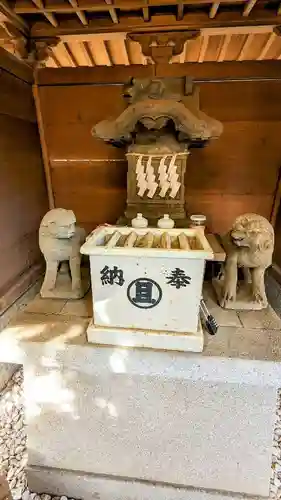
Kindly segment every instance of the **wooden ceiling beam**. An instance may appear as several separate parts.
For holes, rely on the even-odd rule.
[[[115,9],[113,6],[111,6],[113,2],[111,1],[113,0],[105,0],[105,1],[108,6],[108,11],[110,15],[111,19],[114,24],[118,24],[119,20]]]
[[[259,34],[269,35],[272,31],[273,27],[269,25],[267,26],[248,26],[232,27],[228,27],[216,28],[218,27],[205,28],[201,30],[201,34],[207,34],[211,36],[224,36],[228,34],[235,35],[247,35],[251,33],[261,35]],[[121,39],[119,37],[126,39],[127,31],[104,32],[98,33],[88,33],[81,29],[81,32],[77,34],[69,34],[61,35],[60,39],[64,41],[71,41],[75,40],[86,41],[94,41],[98,39],[117,40]]]
[[[202,40],[200,49],[198,58],[198,62],[201,63],[204,61],[206,52],[208,47],[209,40],[209,36],[208,35],[204,35],[203,37],[202,35]]]
[[[79,65],[79,64],[74,55],[71,49],[71,48],[68,43],[64,43],[64,48],[66,52],[67,52],[69,57],[71,60],[74,67],[78,67]]]
[[[109,13],[113,23],[118,24],[119,21],[118,18],[116,11],[114,7],[110,7],[109,9]]]
[[[248,0],[244,8],[243,12],[243,16],[245,17],[249,16],[250,13],[255,5],[257,1],[258,0]]]
[[[16,13],[15,12],[15,11],[11,9],[7,1],[5,0],[0,0],[0,22],[3,22],[7,21],[9,22],[17,29],[22,33],[26,35],[30,34],[29,33],[29,27],[27,23],[23,20],[21,16]]]
[[[262,60],[264,59],[266,55],[276,38],[276,35],[273,31],[269,36],[258,57],[257,60]]]
[[[95,66],[95,63],[91,49],[88,42],[86,41],[84,41],[80,43],[83,51],[84,49],[85,55],[89,61],[91,66]]]
[[[180,2],[177,6],[177,20],[179,21],[183,19],[184,13],[184,6],[183,2]]]
[[[105,2],[99,2],[95,3],[89,2],[79,2],[79,10],[91,12],[105,12],[108,10],[108,6],[113,4],[108,0]],[[134,0],[133,2],[120,0],[116,0],[114,3],[114,8],[127,11],[146,8],[144,0]],[[74,11],[68,3],[62,3],[55,0],[55,1],[48,5],[46,5],[44,10],[51,12],[70,13]],[[212,3],[211,0],[167,0],[164,5],[172,5],[176,6],[181,5],[190,5],[203,6]],[[13,11],[19,14],[27,13],[31,14],[37,10],[30,4],[23,4],[17,0]],[[240,11],[241,0],[220,0],[213,3],[229,4],[237,6]],[[161,0],[149,0],[149,7],[155,7],[163,5]],[[255,0],[249,0],[252,2]]]
[[[61,67],[61,64],[56,56],[53,51],[52,51],[50,55],[50,58],[53,60],[57,67]]]
[[[36,12],[40,11],[46,18],[50,23],[52,26],[57,27],[58,25],[58,23],[53,13],[45,11],[44,6],[43,0],[32,0],[32,1],[36,7]]]
[[[142,11],[143,13],[143,20],[146,22],[148,22],[150,19],[149,7],[143,7]]]
[[[89,21],[87,26],[81,26],[80,22],[74,19],[70,21],[65,22],[61,20],[59,28],[55,28],[46,23],[34,23],[31,29],[31,35],[34,37],[45,37],[54,36],[105,33],[129,32],[130,33],[141,30],[142,32],[157,31],[166,31],[169,25],[169,31],[184,30],[192,30],[216,28],[231,28],[248,27],[250,32],[250,27],[265,26],[273,27],[281,24],[281,16],[274,15],[272,11],[264,10],[256,10],[254,17],[251,13],[248,17],[243,17],[241,13],[233,11],[229,12],[218,12],[214,19],[210,19],[208,13],[190,12],[184,15],[182,21],[176,21],[175,16],[171,15],[162,15],[152,16],[149,22],[144,23],[142,16],[136,17],[124,18],[120,16],[119,23],[112,24],[112,21],[107,19],[94,19]]]
[[[69,0],[70,5],[75,9],[75,12],[77,16],[83,25],[87,25],[88,24],[86,16],[84,12],[78,8],[78,5],[77,0]]]
[[[241,61],[245,59],[245,57],[246,53],[250,46],[253,41],[255,35],[252,33],[248,35],[243,45],[237,58],[237,61]]]
[[[225,60],[226,53],[230,42],[231,40],[232,35],[230,34],[226,34],[223,39],[223,42],[220,49],[217,60],[219,62],[221,62]]]
[[[110,48],[109,42],[108,41],[104,41],[105,52],[106,52],[108,58],[108,62],[107,66],[114,66],[114,63],[112,55]]]
[[[210,9],[209,15],[210,19],[211,19],[215,18],[219,7],[220,3],[221,2],[217,1],[213,3]]]

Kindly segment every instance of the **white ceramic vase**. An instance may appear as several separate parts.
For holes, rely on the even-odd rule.
[[[157,224],[158,228],[165,229],[171,229],[173,228],[175,224],[174,220],[170,218],[168,214],[164,214],[163,217],[164,218],[159,219]]]
[[[148,227],[148,221],[147,219],[143,217],[142,213],[137,213],[137,215],[133,220],[132,218],[131,224],[133,228],[144,228]]]

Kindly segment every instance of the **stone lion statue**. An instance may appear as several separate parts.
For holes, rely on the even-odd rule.
[[[39,247],[44,256],[46,263],[46,269],[45,276],[41,290],[41,297],[78,298],[83,296],[81,281],[81,272],[80,268],[81,262],[80,248],[85,239],[86,235],[84,229],[76,227],[76,218],[73,211],[60,208],[50,210],[46,213],[41,222],[39,230]],[[60,292],[55,290],[58,271],[61,263],[69,263],[72,285],[72,290]]]
[[[250,288],[253,301],[259,304],[261,308],[266,307],[268,303],[265,291],[264,276],[265,270],[271,265],[274,246],[274,231],[272,226],[266,218],[256,214],[245,214],[237,217],[230,231],[227,236],[227,242],[226,249],[227,255],[224,276],[223,292],[221,306],[226,307],[229,301],[235,302],[236,298],[238,277],[238,267],[243,268],[244,274],[244,278]]]

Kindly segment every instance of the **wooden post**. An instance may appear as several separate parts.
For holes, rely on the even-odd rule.
[[[276,188],[273,201],[273,204],[270,217],[270,221],[274,228],[275,225],[279,209],[281,206],[280,204],[281,200],[281,168],[280,166],[279,173]]]
[[[45,138],[44,127],[41,110],[40,99],[38,86],[35,82],[33,85],[33,93],[35,104],[38,126],[40,139],[42,152],[43,161],[46,179],[47,188],[49,204],[49,208],[51,209],[55,207],[54,196],[52,186],[49,157],[48,154],[47,146]]]

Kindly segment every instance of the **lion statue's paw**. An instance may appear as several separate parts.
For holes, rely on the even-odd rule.
[[[224,307],[226,306],[228,302],[235,302],[236,298],[236,289],[232,289],[231,287],[225,287],[223,294],[223,296],[221,302],[221,306]]]

